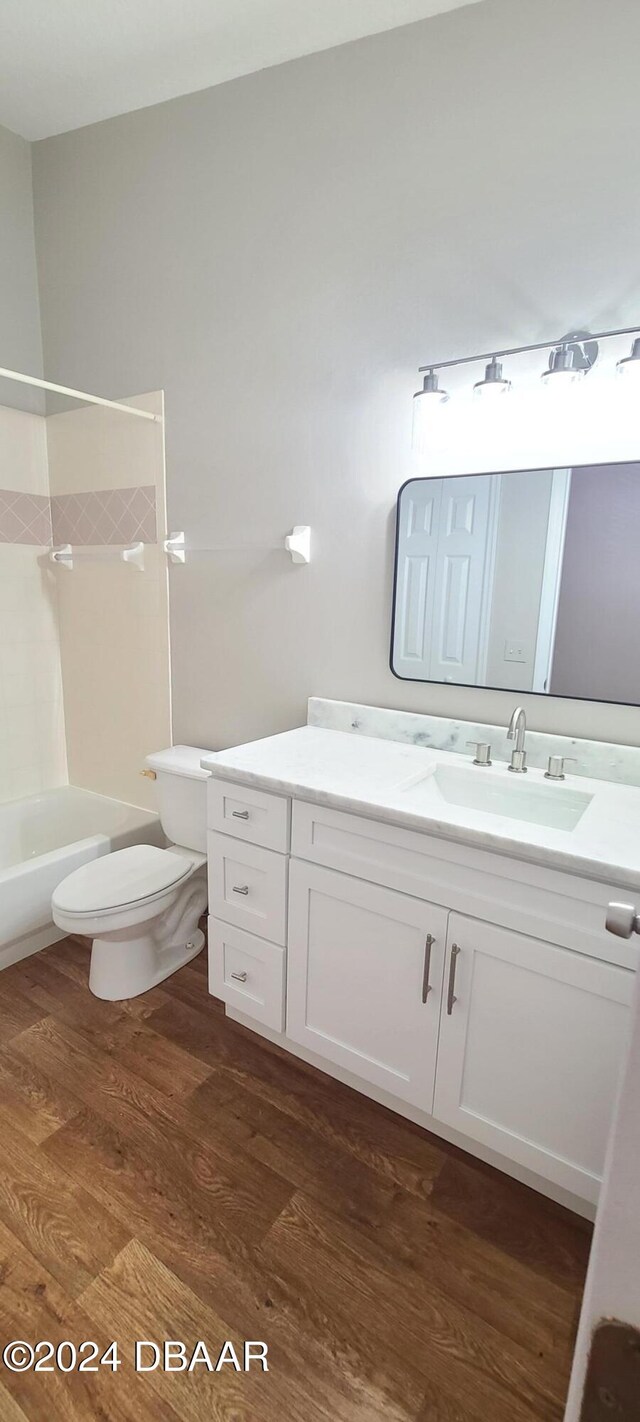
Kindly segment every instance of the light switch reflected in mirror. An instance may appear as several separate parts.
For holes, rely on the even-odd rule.
[[[640,463],[627,462],[409,481],[398,497],[391,659],[391,670],[400,678],[640,705],[640,581],[636,559],[640,520]]]

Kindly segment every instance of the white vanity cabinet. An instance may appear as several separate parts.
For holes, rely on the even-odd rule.
[[[290,875],[287,1008],[287,1037],[420,1109],[431,1113],[434,1093],[447,920],[445,909],[325,868],[292,859]]]
[[[425,1126],[566,1201],[591,1206],[596,1201],[625,1042],[637,949],[605,933],[606,901],[622,896],[620,888],[384,821],[214,778],[209,785],[210,988],[235,1018]]]
[[[446,972],[438,1054],[434,1117],[587,1200],[596,1201],[616,1090],[631,998],[632,974],[624,969],[467,916],[452,913],[449,918]]]

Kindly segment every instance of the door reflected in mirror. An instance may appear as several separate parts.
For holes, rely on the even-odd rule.
[[[624,463],[412,480],[403,487],[398,498],[391,659],[391,670],[401,678],[640,705],[640,582],[636,560],[640,514],[640,463]]]

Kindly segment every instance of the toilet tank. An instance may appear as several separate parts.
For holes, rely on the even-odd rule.
[[[181,745],[166,749],[146,756],[146,765],[156,776],[155,786],[157,807],[164,832],[172,844],[206,854],[206,790],[209,773],[200,766],[201,757],[212,753],[204,749]]]

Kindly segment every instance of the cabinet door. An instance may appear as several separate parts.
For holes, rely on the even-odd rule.
[[[625,1043],[633,978],[631,972],[502,928],[456,914],[450,914],[434,1111],[435,1117],[580,1196],[596,1201]]]
[[[428,1112],[432,1110],[447,917],[447,911],[396,892],[366,883],[326,868],[291,860],[289,940],[287,986],[287,1035],[294,1041]]]

